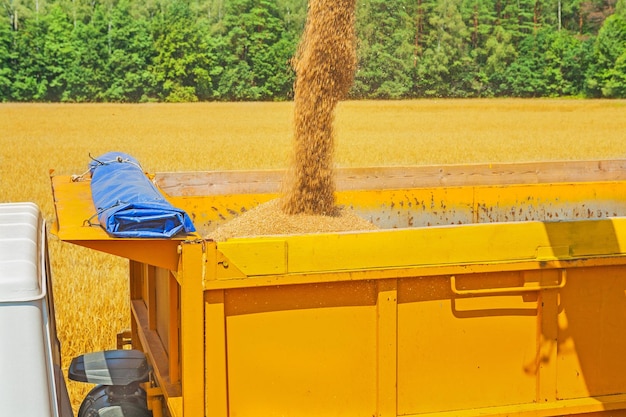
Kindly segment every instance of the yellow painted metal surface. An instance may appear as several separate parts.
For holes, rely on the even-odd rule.
[[[190,240],[181,244],[181,262],[179,272],[181,276],[180,295],[180,318],[178,322],[174,321],[173,330],[180,331],[180,354],[182,398],[184,415],[202,415],[204,411],[204,315],[204,297],[202,289],[203,276],[205,268],[204,261],[205,247],[203,242],[194,243]]]
[[[365,218],[385,229],[428,226],[517,221],[548,221],[583,220],[622,216],[626,213],[617,190],[623,188],[623,182],[613,181],[604,181],[581,187],[581,183],[565,183],[498,185],[476,185],[428,188],[419,187],[396,189],[365,190],[340,190],[337,194],[337,204],[351,208]],[[257,194],[244,194],[200,196],[170,195],[172,203],[190,212],[202,234],[208,233],[220,224],[257,205],[279,196],[271,193]]]
[[[133,343],[148,351],[171,415],[224,417],[229,416],[555,416],[567,415],[626,416],[626,258],[626,182],[621,178],[572,182],[500,183],[492,179],[479,184],[422,187],[398,185],[396,170],[395,189],[362,189],[355,187],[337,192],[338,200],[379,225],[379,231],[258,237],[214,242],[194,236],[157,247],[153,240],[142,241],[156,252],[147,257],[125,241],[98,235],[67,223],[71,213],[83,213],[70,198],[80,196],[79,185],[60,187],[57,196],[58,234],[66,241],[92,246],[128,257],[133,263],[132,273]],[[270,190],[223,195],[197,195],[185,188],[185,193],[168,195],[173,203],[187,210],[208,229],[247,209],[277,196]],[[157,315],[159,280],[171,276],[168,311]]]
[[[56,214],[56,220],[52,230],[60,239],[83,246],[172,270],[177,268],[178,260],[177,247],[180,239],[118,239],[111,237],[97,224],[96,211],[91,198],[90,181],[73,182],[71,176],[52,176],[51,178]],[[90,225],[90,221],[96,224]]]
[[[623,352],[624,344],[623,330],[626,306],[626,282],[624,276],[625,268],[612,266],[606,267],[573,269],[568,276],[568,284],[560,293],[560,309],[558,313],[558,326],[560,330],[558,340],[557,353],[558,373],[560,377],[557,382],[558,398],[568,399],[590,396],[600,396],[624,393],[626,385],[626,362],[618,359]]]
[[[375,282],[341,282],[286,288],[267,287],[228,292],[226,308],[229,408],[232,415],[369,415],[376,409],[377,391],[377,371],[373,364],[377,363],[376,299]],[[349,305],[345,296],[346,291],[351,294]]]

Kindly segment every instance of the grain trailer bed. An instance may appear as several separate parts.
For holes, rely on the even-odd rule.
[[[190,213],[198,233],[173,239],[115,239],[100,229],[82,224],[96,212],[89,197],[89,182],[72,182],[68,175],[51,176],[57,216],[55,232],[62,240],[128,258],[132,321],[131,346],[145,351],[153,367],[157,387],[148,392],[152,402],[162,399],[168,414],[179,416],[488,416],[626,415],[626,331],[626,160],[343,169],[337,170],[337,201],[379,226],[377,231],[260,236],[216,242],[203,238],[220,224],[242,212],[277,197],[282,171],[156,173],[152,178],[170,202]]]

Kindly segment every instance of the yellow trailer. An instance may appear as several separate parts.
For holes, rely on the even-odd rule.
[[[242,212],[278,196],[282,171],[160,173],[150,176],[170,202],[191,214],[199,233],[174,239],[122,239],[109,237],[102,229],[83,224],[95,213],[87,181],[73,182],[69,176],[51,176],[57,217],[54,231],[62,240],[128,258],[132,324],[129,340],[133,348],[144,351],[154,372],[147,399],[156,417],[162,411],[175,417],[278,416],[559,416],[566,415],[625,416],[626,412],[626,160],[607,160],[483,165],[338,169],[336,200],[377,225],[380,230],[235,238],[219,243],[204,238],[213,228]]]

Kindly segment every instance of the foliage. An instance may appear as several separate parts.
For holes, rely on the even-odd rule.
[[[39,0],[4,2],[0,22],[0,101],[138,102],[153,101],[275,101],[292,99],[294,74],[290,64],[306,21],[307,0]],[[396,99],[426,97],[554,97],[559,96],[626,97],[626,0],[357,0],[358,67],[350,98]]]
[[[607,18],[599,33],[594,46],[594,59],[591,69],[588,84],[590,95],[613,98],[620,97],[626,97],[626,14],[615,14]]]
[[[13,41],[13,34],[11,30],[10,21],[7,15],[1,14],[0,17],[0,100],[5,101],[9,98],[9,94],[12,81],[14,79],[13,70],[11,67],[11,60]]]
[[[215,93],[220,99],[237,100],[270,100],[275,98],[286,97],[293,82],[293,76],[289,68],[289,61],[295,50],[296,36],[288,32],[286,23],[281,17],[276,3],[272,0],[230,0],[222,24],[223,29],[218,32],[221,38],[223,48],[219,51],[219,60],[222,71]]]
[[[360,42],[359,54],[360,60],[360,66],[355,76],[354,86],[352,96],[358,98],[368,98],[395,99],[408,97],[412,86],[411,73],[415,55],[413,45],[414,36],[412,28],[412,19],[406,8],[402,6],[401,2],[391,2],[384,0],[372,0],[368,2],[362,2],[358,12],[357,21],[364,22],[357,27],[357,37]]]

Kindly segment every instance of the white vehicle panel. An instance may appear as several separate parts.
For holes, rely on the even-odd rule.
[[[31,203],[18,203],[14,204],[0,204],[0,416],[41,417],[56,417],[60,415],[52,344],[57,343],[55,335],[51,334],[52,323],[46,290],[48,269],[46,265],[46,232],[44,223],[37,206]]]

